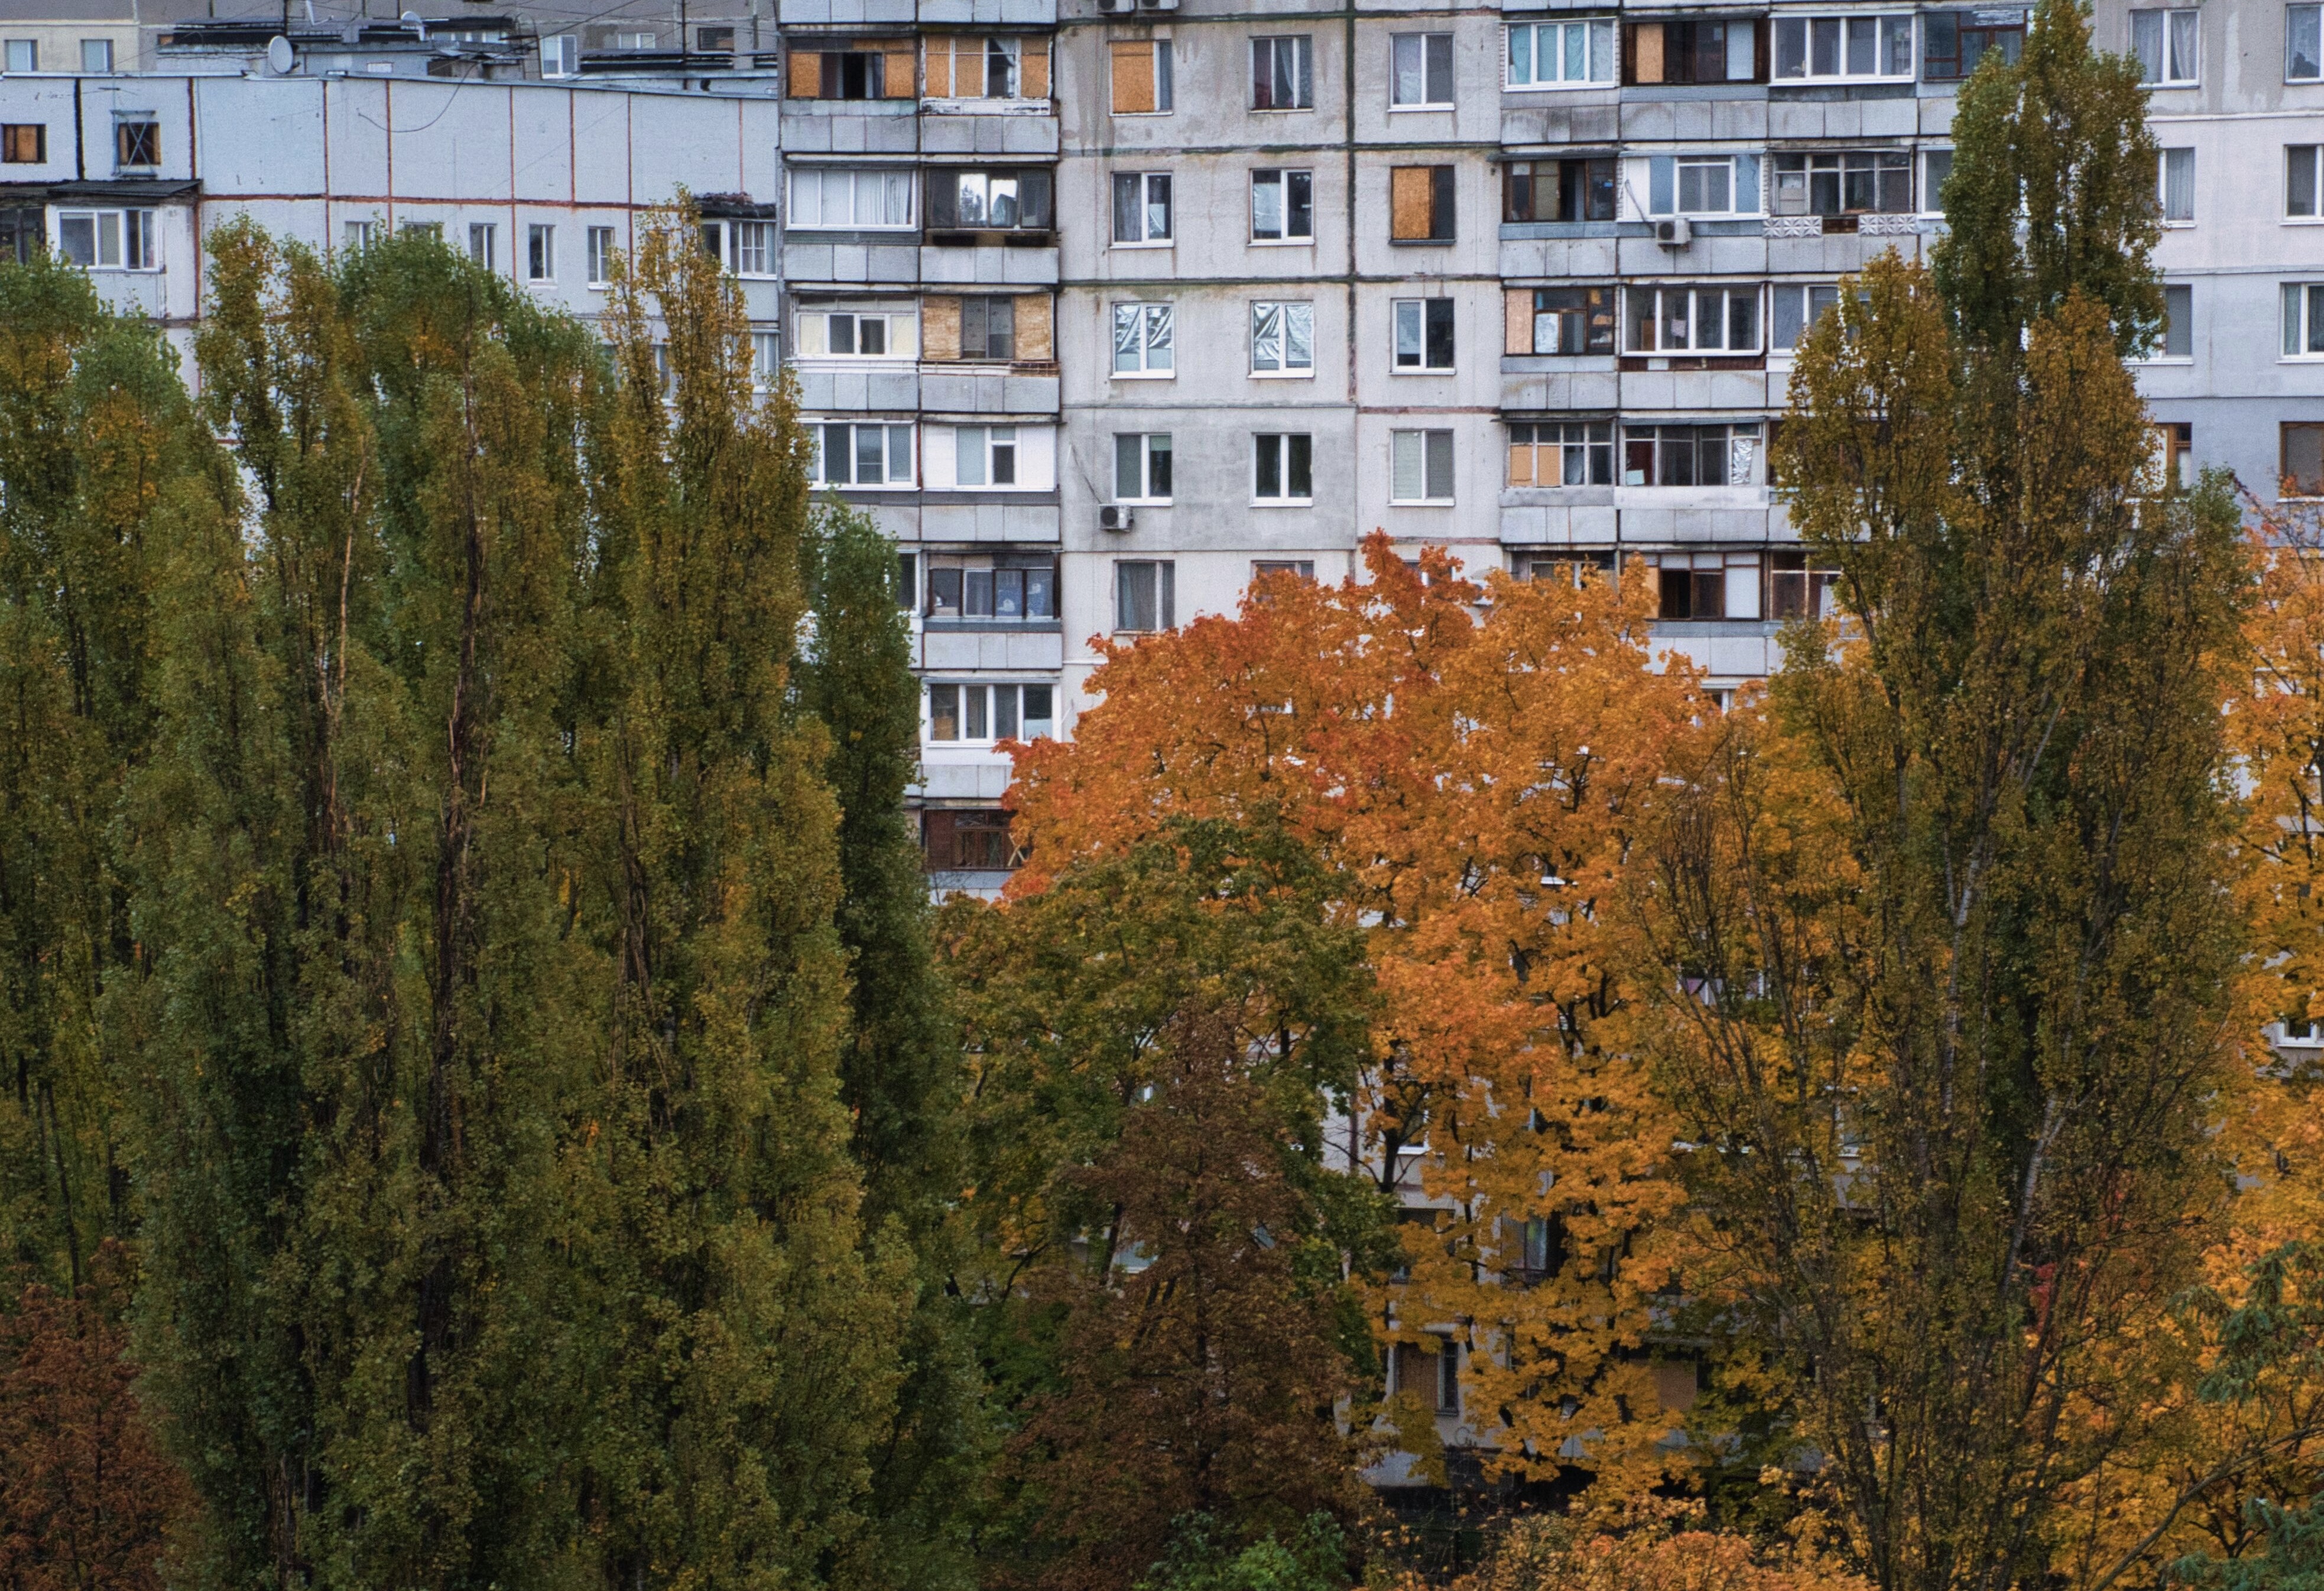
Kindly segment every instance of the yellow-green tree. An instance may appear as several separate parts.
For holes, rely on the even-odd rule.
[[[2154,1368],[2142,1351],[2197,1268],[2227,1189],[2211,1129],[2235,1070],[2228,990],[2242,945],[2230,892],[2232,824],[2221,711],[2245,568],[2234,511],[2218,491],[2168,495],[2150,466],[2144,412],[2124,360],[2153,329],[2152,147],[2129,66],[2092,52],[2080,13],[2055,2],[2038,10],[2020,63],[1991,59],[1964,92],[1935,272],[1883,257],[1857,279],[1803,345],[1776,459],[1793,523],[1838,576],[1840,629],[1798,628],[1765,708],[1738,714],[1699,768],[1640,887],[1661,1010],[1647,1041],[1692,1144],[1687,1178],[1704,1250],[1689,1274],[1770,1364],[1794,1439],[1821,1452],[1866,1571],[1883,1587],[2003,1587],[2041,1577],[2068,1529],[2067,1492],[2144,1436]]]

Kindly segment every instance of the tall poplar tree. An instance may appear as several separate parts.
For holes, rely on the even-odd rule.
[[[830,739],[825,775],[839,805],[837,926],[848,961],[852,1022],[840,1058],[841,1098],[852,1119],[851,1149],[864,1179],[866,1233],[908,1242],[916,1259],[918,1300],[903,1341],[903,1374],[891,1422],[875,1443],[870,1513],[876,1522],[878,1571],[882,1585],[914,1590],[973,1583],[966,1499],[973,1495],[988,1448],[982,1373],[973,1350],[956,1281],[961,1235],[952,1217],[967,1170],[960,1133],[961,1041],[935,957],[932,905],[904,800],[918,775],[919,696],[896,546],[862,513],[833,504],[818,510],[810,543],[814,643],[804,694]]]
[[[865,1514],[873,1443],[890,1420],[912,1286],[903,1245],[866,1242],[840,1077],[849,1023],[846,951],[834,918],[844,888],[838,810],[824,777],[830,741],[798,700],[808,515],[806,446],[789,385],[754,402],[748,325],[737,290],[696,241],[690,216],[670,215],[646,231],[611,301],[619,395],[598,451],[595,640],[604,671],[601,719],[576,725],[575,762],[586,786],[586,818],[567,862],[570,911],[598,948],[604,1022],[574,1166],[587,1224],[577,1276],[593,1290],[580,1554],[606,1583],[808,1584],[878,1579]]]
[[[2233,507],[2217,489],[2173,495],[2150,463],[2144,413],[2125,360],[2155,328],[2153,152],[2132,64],[2095,53],[2075,5],[2045,0],[2016,64],[1990,54],[1964,93],[1934,273],[1886,256],[1866,270],[1803,345],[1775,458],[1792,516],[1821,565],[1836,569],[1840,629],[1796,628],[1766,709],[1736,716],[1660,840],[1644,902],[1664,1008],[1650,1042],[1684,1124],[1690,1189],[1708,1239],[1685,1276],[1775,1369],[1794,1440],[1821,1450],[1867,1572],[1885,1588],[2003,1587],[2041,1580],[2062,1533],[2061,1491],[2140,1434],[2139,1344],[2185,1282],[2225,1189],[2208,1130],[2228,1073],[2228,987],[2239,941],[2226,873],[2230,813],[2219,707],[2244,569]]]
[[[184,513],[209,512],[230,488],[155,328],[105,310],[83,273],[47,258],[0,267],[0,1264],[23,1265],[62,1290],[78,1287],[99,1242],[134,1231],[134,1207],[120,1115],[130,1080],[103,1005],[104,987],[138,957],[112,831],[124,782],[144,754],[153,722],[149,696],[152,566]]]
[[[602,366],[585,333],[427,239],[401,237],[334,266],[239,225],[212,238],[212,313],[198,339],[207,404],[254,483],[254,542],[214,522],[182,538],[173,558],[157,754],[131,802],[140,936],[154,951],[134,1007],[148,1056],[146,1352],[181,1456],[208,1508],[208,1577],[221,1583],[513,1584],[536,1572],[559,1517],[543,1481],[567,1431],[549,1255],[563,1214],[555,1152],[586,1045],[584,1012],[555,996],[568,948],[558,879],[541,862],[564,772],[560,720],[586,541],[585,422]]]

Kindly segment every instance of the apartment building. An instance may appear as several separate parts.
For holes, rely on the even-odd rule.
[[[1276,567],[1338,578],[1370,530],[1522,575],[1642,558],[1655,569],[1664,637],[1729,689],[1770,669],[1777,624],[1825,600],[1766,482],[1766,447],[1802,330],[1878,250],[1921,253],[1937,234],[1955,89],[1984,52],[2020,48],[2024,8],[1850,4],[1456,5],[1396,0],[1333,10],[1192,0],[816,0],[438,15],[369,16],[341,5],[256,18],[171,17],[142,0],[153,72],[97,71],[44,44],[0,74],[0,248],[53,247],[87,264],[115,296],[182,328],[199,308],[199,232],[242,210],[325,247],[360,243],[366,227],[425,225],[585,318],[597,313],[604,249],[626,245],[637,210],[688,187],[749,299],[765,367],[789,361],[819,442],[818,477],[896,536],[907,570],[925,693],[924,836],[936,887],[996,888],[1012,860],[1001,807],[1009,738],[1069,732],[1098,648],[1232,606],[1255,574]],[[2140,375],[2174,465],[2225,464],[2261,495],[2324,495],[2324,76],[2319,5],[2258,0],[2147,6],[2101,0],[2094,26],[2150,79],[2170,328]]]

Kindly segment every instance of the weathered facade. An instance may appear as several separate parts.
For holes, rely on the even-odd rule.
[[[1766,445],[1801,329],[1877,251],[1921,252],[1936,233],[1955,89],[1983,51],[2016,48],[2024,10],[1878,5],[1232,7],[1195,0],[845,0],[619,6],[581,26],[548,12],[391,21],[327,5],[254,20],[185,17],[174,0],[136,0],[114,19],[152,71],[84,71],[57,40],[98,23],[51,5],[42,43],[0,75],[0,248],[56,247],[86,261],[114,297],[183,328],[199,309],[199,233],[242,211],[322,247],[357,245],[369,228],[425,224],[584,318],[599,312],[604,250],[627,246],[639,210],[689,189],[748,298],[764,363],[797,371],[827,486],[870,510],[907,554],[926,699],[926,837],[938,885],[991,888],[1008,867],[1003,739],[1069,731],[1097,646],[1231,608],[1258,570],[1278,566],[1338,578],[1370,530],[1517,572],[1641,557],[1655,568],[1665,637],[1730,688],[1769,669],[1776,624],[1823,599],[1766,485]],[[2143,374],[2164,450],[2183,466],[2225,464],[2261,495],[2324,493],[2324,98],[2316,4],[2223,0],[2151,9],[2102,0],[2098,41],[2139,57],[2152,79],[2172,327]]]

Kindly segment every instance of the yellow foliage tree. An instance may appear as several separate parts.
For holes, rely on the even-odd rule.
[[[1612,965],[1614,886],[1674,745],[1693,734],[1704,710],[1692,671],[1650,658],[1646,581],[1467,579],[1440,550],[1407,567],[1377,534],[1363,548],[1368,578],[1329,587],[1277,577],[1262,582],[1234,618],[1209,618],[1135,646],[1109,646],[1073,743],[1043,742],[1018,753],[1017,835],[1033,857],[1013,888],[1036,893],[1067,862],[1120,853],[1174,819],[1266,819],[1310,846],[1331,876],[1337,916],[1364,929],[1379,1007],[1349,1129],[1351,1158],[1385,1186],[1419,1187],[1434,1221],[1405,1227],[1406,1270],[1379,1294],[1376,1328],[1386,1341],[1462,1347],[1465,1423],[1493,1448],[1496,1467],[1546,1475],[1567,1465],[1635,1480],[1671,1462],[1648,1346],[1648,1300],[1670,1277],[1669,1258],[1651,1235],[1680,1197],[1665,1169],[1671,1123],[1618,1042],[1624,1004]]]

